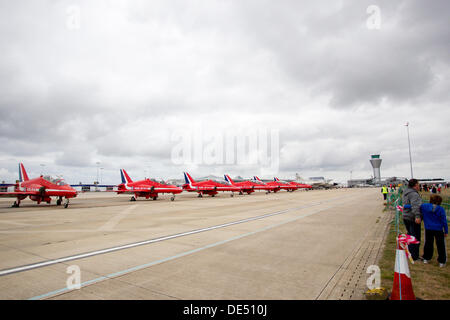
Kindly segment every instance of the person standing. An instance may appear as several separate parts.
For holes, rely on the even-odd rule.
[[[437,195],[432,195],[430,198],[430,203],[421,204],[421,210],[423,217],[425,232],[425,240],[423,258],[423,262],[426,263],[433,258],[434,244],[434,239],[436,239],[436,243],[438,254],[439,267],[444,267],[446,263],[447,257],[445,242],[445,239],[448,235],[448,224],[445,209],[439,205],[442,203],[442,197]]]
[[[431,193],[436,194],[437,192],[436,186],[434,185],[433,184],[431,191]]]
[[[407,231],[407,234],[413,236],[420,242],[421,236],[421,215],[420,208],[422,201],[420,194],[418,192],[419,188],[419,184],[417,179],[411,179],[408,183],[408,188],[404,191],[402,199],[404,208],[403,213],[403,221]],[[420,243],[416,244],[412,244],[408,245],[409,250],[414,261],[415,260],[419,259],[419,253]]]
[[[385,184],[384,186],[383,184],[381,191],[383,195],[385,201],[387,199],[388,189]]]

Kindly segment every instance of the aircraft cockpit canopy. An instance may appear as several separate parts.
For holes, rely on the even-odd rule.
[[[62,177],[56,177],[48,175],[47,176],[43,176],[43,180],[44,179],[49,182],[57,185],[62,186],[67,185],[67,184]]]

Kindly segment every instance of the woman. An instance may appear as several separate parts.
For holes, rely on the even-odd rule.
[[[445,209],[440,206],[443,198],[438,195],[432,195],[430,198],[430,203],[422,204],[421,207],[421,212],[422,212],[425,230],[425,241],[423,258],[423,262],[426,263],[433,258],[434,244],[434,239],[436,239],[436,243],[438,254],[439,267],[444,267],[446,263],[446,253],[445,238],[448,234],[448,224]]]

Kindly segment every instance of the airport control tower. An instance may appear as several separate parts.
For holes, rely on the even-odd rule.
[[[380,157],[380,155],[371,155],[371,157],[370,162],[373,168],[374,176],[375,183],[378,184],[382,181],[381,180],[380,168],[382,160]]]

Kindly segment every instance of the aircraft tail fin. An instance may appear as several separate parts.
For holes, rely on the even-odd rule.
[[[274,177],[274,181],[279,182],[280,180],[276,177]]]
[[[132,183],[133,182],[132,180],[124,169],[120,169],[121,177],[123,185],[124,184],[128,183]]]
[[[226,182],[232,185],[234,185],[234,181],[232,180],[230,176],[225,174],[224,177]]]
[[[259,178],[260,177],[254,176],[253,178],[255,181],[262,182]]]
[[[28,181],[29,179],[29,178],[23,164],[21,162],[19,165],[19,181],[21,182]]]
[[[189,173],[185,172],[184,171],[184,175],[186,184],[190,184],[195,183],[195,180],[191,177]]]

